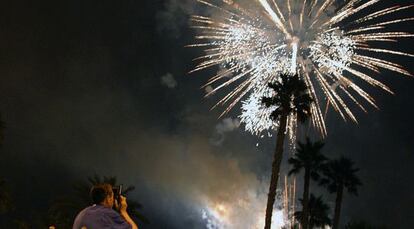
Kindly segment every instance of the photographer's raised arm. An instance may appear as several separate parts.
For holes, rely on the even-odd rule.
[[[127,212],[127,202],[125,197],[124,196],[120,196],[121,200],[120,207],[120,214],[125,220],[126,221],[131,225],[132,229],[138,229],[138,227],[135,223],[131,218]]]

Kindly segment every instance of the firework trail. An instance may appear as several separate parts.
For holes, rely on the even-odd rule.
[[[392,30],[398,24],[414,20],[414,17],[388,19],[395,13],[409,9],[413,6],[394,6],[375,11],[370,9],[382,0],[350,0],[338,6],[335,0],[257,0],[242,4],[231,0],[196,0],[201,4],[212,10],[211,16],[195,15],[191,17],[192,27],[198,30],[197,42],[189,47],[203,47],[206,54],[196,59],[199,63],[192,72],[198,71],[212,67],[219,66],[225,69],[209,79],[205,86],[214,88],[206,96],[211,95],[227,86],[233,88],[216,105],[225,106],[224,114],[231,110],[236,104],[241,103],[241,121],[249,132],[258,135],[265,131],[275,130],[278,124],[270,120],[270,114],[274,107],[266,108],[260,101],[265,96],[271,96],[273,92],[268,89],[268,83],[278,81],[279,74],[298,74],[307,85],[313,98],[311,122],[323,136],[327,134],[323,110],[332,107],[345,120],[357,121],[349,105],[355,104],[366,113],[365,103],[377,107],[374,100],[358,83],[364,82],[392,93],[388,87],[372,76],[383,69],[409,76],[412,75],[400,65],[385,59],[394,56],[414,57],[414,55],[400,51],[383,48],[382,44],[395,42],[399,39],[413,37],[412,33]],[[289,117],[288,128],[291,138],[295,137],[296,117]]]

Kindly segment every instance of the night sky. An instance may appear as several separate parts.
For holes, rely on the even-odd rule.
[[[247,228],[254,220],[250,211],[263,211],[269,179],[274,142],[272,138],[259,139],[245,132],[234,119],[236,113],[231,113],[222,119],[218,119],[222,109],[209,110],[227,90],[208,99],[203,98],[205,91],[200,88],[217,69],[187,75],[195,64],[192,59],[202,54],[201,50],[184,47],[192,43],[194,32],[188,27],[188,15],[199,10],[193,0],[130,0],[116,1],[102,0],[42,1],[2,0],[0,6],[0,113],[6,125],[4,146],[0,149],[0,176],[8,182],[22,217],[29,220],[40,212],[45,211],[54,197],[67,193],[73,183],[95,174],[117,176],[122,183],[136,186],[136,190],[131,197],[143,204],[142,212],[152,223],[147,225],[141,224],[141,228],[206,228],[207,221],[202,217],[202,211],[219,203],[231,206],[243,199],[251,204],[246,208],[238,208],[228,217],[236,222],[234,228]],[[342,222],[361,219],[391,228],[408,229],[414,225],[414,126],[412,121],[414,116],[414,79],[384,70],[377,78],[384,82],[396,93],[392,95],[366,85],[362,85],[376,100],[380,110],[369,108],[366,114],[354,107],[359,123],[343,122],[338,114],[331,112],[327,116],[328,135],[324,152],[331,159],[343,154],[355,161],[363,184],[357,197],[345,195],[343,206]],[[406,39],[389,46],[413,53],[412,41]],[[402,64],[413,74],[413,58],[399,58],[395,61]],[[334,196],[315,188],[329,204],[333,208]],[[384,1],[379,7],[396,4],[410,4],[414,1]],[[403,31],[410,31],[411,21],[402,25]],[[397,15],[410,16],[414,13],[411,9]]]

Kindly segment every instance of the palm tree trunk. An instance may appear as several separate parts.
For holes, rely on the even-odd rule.
[[[343,186],[340,186],[337,192],[335,208],[334,216],[333,225],[332,229],[337,229],[339,228],[339,224],[341,208],[343,193]]]
[[[310,176],[310,172],[308,168],[305,168],[305,174],[304,187],[303,198],[302,196],[303,202],[303,207],[302,211],[303,213],[301,221],[302,227],[302,229],[308,229],[308,223],[309,225],[308,218],[309,212],[308,208],[309,196]]]
[[[283,147],[285,135],[287,120],[287,115],[282,115],[280,121],[279,129],[277,134],[275,151],[272,166],[272,172],[270,184],[269,189],[267,205],[265,219],[265,224],[264,229],[271,229],[271,224],[273,208],[275,200],[276,193],[279,176],[280,167],[282,159],[283,153]]]

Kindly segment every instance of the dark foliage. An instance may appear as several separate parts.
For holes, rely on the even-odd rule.
[[[336,193],[335,209],[332,227],[334,229],[339,229],[339,225],[341,212],[341,208],[343,196],[345,190],[352,194],[357,195],[357,187],[363,184],[355,174],[360,170],[354,167],[354,163],[349,159],[342,157],[338,159],[330,161],[323,170],[323,177],[320,181],[321,185],[325,186],[330,193]]]
[[[329,206],[325,203],[323,201],[321,196],[317,197],[316,197],[312,194],[311,193],[309,200],[309,212],[308,216],[309,228],[320,227],[331,225],[331,220],[329,217],[329,210],[330,210]],[[303,213],[302,211],[297,211],[296,213],[295,211],[295,216],[298,221],[302,221]],[[303,200],[301,200],[302,206],[303,204]]]
[[[292,75],[284,74],[280,76],[281,82],[278,81],[274,83],[269,83],[269,87],[275,92],[275,96],[271,97],[265,97],[261,100],[267,107],[276,106],[277,108],[272,112],[271,117],[274,120],[278,120],[284,115],[296,114],[299,121],[304,123],[310,115],[310,106],[313,100],[309,94],[308,89],[304,81],[300,79],[297,75]]]
[[[318,181],[320,177],[320,172],[324,169],[324,164],[327,159],[321,152],[321,150],[325,144],[321,141],[317,141],[313,143],[307,137],[306,143],[298,142],[298,146],[295,153],[293,157],[292,157],[287,161],[294,167],[289,171],[289,175],[296,174],[303,170],[309,170],[310,176],[314,181]]]
[[[324,145],[322,141],[311,142],[309,138],[307,138],[306,143],[298,142],[298,146],[294,155],[288,162],[293,166],[288,175],[297,174],[303,170],[304,170],[304,185],[302,201],[302,213],[303,215],[301,224],[304,229],[307,229],[309,222],[307,217],[309,212],[308,207],[309,196],[310,190],[310,180],[312,179],[318,181],[320,177],[320,172],[321,172],[325,162],[327,159],[323,154],[322,156],[321,150]]]
[[[323,177],[320,181],[321,185],[325,186],[330,193],[336,193],[341,187],[346,188],[347,191],[352,194],[357,195],[357,187],[362,185],[361,180],[355,175],[359,170],[358,168],[354,168],[354,162],[344,157],[338,158],[340,159],[329,161],[331,162],[327,163],[323,170]]]

